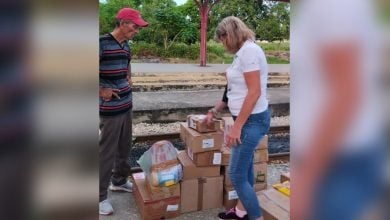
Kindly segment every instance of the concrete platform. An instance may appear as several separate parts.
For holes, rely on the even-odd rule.
[[[133,92],[146,92],[159,91],[182,90],[213,90],[224,89],[225,85],[227,84],[225,74],[223,73],[215,73],[211,72],[203,73],[184,73],[186,74],[181,73],[137,73],[132,75],[133,87]],[[289,73],[269,73],[268,79],[267,88],[284,87],[288,87],[290,83],[290,77]]]
[[[136,75],[139,74],[143,74],[166,73],[184,73],[182,74],[191,73],[224,73],[230,64],[209,64],[205,67],[200,67],[199,64],[174,64],[152,63],[131,63],[132,73]],[[281,73],[285,73],[290,72],[290,64],[268,64],[270,74],[274,72]]]
[[[111,201],[114,209],[114,215],[110,216],[100,216],[99,219],[102,220],[121,220],[125,219],[134,220],[139,220],[140,216],[139,211],[132,193],[112,192],[108,190],[108,197]],[[182,214],[178,217],[172,220],[218,220],[217,214],[225,209],[220,208],[218,209],[212,209],[201,211]],[[268,165],[268,172],[267,177],[268,187],[271,187],[272,184],[279,182],[280,178],[280,174],[283,172],[289,172],[290,168],[289,164],[274,164],[272,165]]]
[[[146,122],[161,122],[184,121],[188,114],[202,114],[206,113],[208,109],[212,107],[222,98],[223,90],[202,90],[198,91],[177,91],[155,92],[133,92],[133,123]],[[268,97],[270,101],[271,108],[273,109],[273,116],[289,115],[289,94],[290,96],[289,88],[268,88]]]

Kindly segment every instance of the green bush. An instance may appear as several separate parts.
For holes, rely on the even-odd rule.
[[[290,51],[290,46],[289,42],[271,42],[267,43],[258,43],[258,45],[260,45],[264,51]]]
[[[211,44],[207,46],[207,49],[208,53],[214,54],[218,56],[223,57],[225,56],[225,50],[223,46],[218,44]]]
[[[158,52],[160,47],[159,48],[156,44],[152,44],[144,42],[140,41],[142,42],[137,42],[132,44],[131,47],[132,55],[134,55],[138,57],[142,57],[157,56]]]
[[[164,49],[164,48],[155,44],[150,44],[140,41],[142,42],[137,42],[131,45],[132,50],[132,54],[138,57],[145,57],[150,56],[166,58],[175,58],[179,57],[182,58],[193,59],[194,60],[199,58],[199,48],[200,48],[199,44],[193,44],[189,45],[182,43],[175,43],[168,48],[169,49]]]
[[[191,62],[195,62],[199,60],[199,56],[200,44],[198,43],[193,44],[177,43],[172,44],[168,49],[164,49],[164,47],[153,44],[148,43],[141,41],[137,41],[139,42],[134,42],[131,46],[133,55],[139,58],[148,57],[175,58],[182,58],[187,59]],[[214,41],[209,41],[207,47],[207,63],[223,63],[227,64],[233,62],[233,55],[226,52],[222,44],[218,43]],[[274,42],[272,43],[262,43],[260,44],[265,51],[284,51],[289,50],[289,43],[284,42],[282,43]],[[268,63],[289,63],[288,60],[279,59],[274,57],[268,57]]]

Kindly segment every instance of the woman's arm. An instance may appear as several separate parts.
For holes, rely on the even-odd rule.
[[[226,84],[225,89],[221,102],[220,100],[213,108],[208,111],[206,119],[207,124],[209,124],[213,121],[211,120],[216,117],[217,113],[221,111],[225,108],[227,107],[228,98],[227,97],[227,86]]]

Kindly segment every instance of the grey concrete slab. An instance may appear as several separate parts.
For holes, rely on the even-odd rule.
[[[141,219],[139,211],[132,193],[118,192],[113,192],[109,191],[108,196],[114,209],[114,214],[109,216],[100,216],[99,220],[137,220]],[[178,217],[172,219],[177,220],[210,220],[219,219],[217,216],[218,213],[224,211],[223,207],[218,209],[213,209],[196,212],[182,214]]]
[[[208,107],[213,106],[221,99],[223,94],[223,90],[201,90],[197,91],[175,91],[153,92],[133,92],[133,110],[136,111],[147,110],[182,109],[194,107]],[[289,88],[269,88],[268,91],[268,96],[270,104],[289,103],[289,97],[290,95]]]
[[[199,64],[177,64],[155,63],[131,63],[132,73],[136,74],[145,73],[184,73],[182,74],[189,73],[224,73],[227,68],[230,64],[209,64],[205,67],[200,67]],[[268,64],[269,72],[279,72],[283,73],[290,72],[290,64]]]

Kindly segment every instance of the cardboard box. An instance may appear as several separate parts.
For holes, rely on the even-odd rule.
[[[221,149],[222,157],[221,161],[221,165],[226,166],[230,164],[230,161],[231,149],[228,148],[224,146]]]
[[[194,163],[197,166],[216,166],[214,165],[221,166],[222,154],[220,151],[210,151],[198,153],[193,153],[192,149],[189,147],[187,147],[187,153],[190,158]]]
[[[232,186],[224,186],[223,206],[226,210],[228,210],[232,208],[236,205],[238,200],[238,196],[236,192]]]
[[[219,131],[221,128],[221,122],[220,120],[216,120],[214,119],[212,123],[209,126],[208,124],[204,122],[204,120],[206,117],[206,115],[188,115],[187,118],[187,123],[188,127],[193,129],[197,131],[202,133],[207,132]]]
[[[215,132],[205,133],[200,133],[188,127],[189,126],[185,123],[181,123],[180,125],[181,133],[180,135],[183,141],[186,145],[187,147],[191,147],[193,153],[196,153],[216,150],[220,150],[222,146],[223,142],[223,134],[220,130]]]
[[[254,184],[254,188],[255,192],[257,192],[267,189],[267,182],[263,182],[265,183],[256,183]]]
[[[155,200],[160,200],[173,197],[179,197],[180,195],[180,184],[178,183],[171,186],[165,187],[158,187],[152,186],[152,185],[148,180],[146,177],[147,187],[147,189],[154,201]]]
[[[155,220],[173,218],[180,216],[180,196],[174,196],[169,198],[163,199],[155,199],[148,189],[147,183],[144,174],[137,173],[133,174],[134,184],[134,192],[133,194],[141,216],[141,219],[146,220]]]
[[[265,135],[260,141],[256,148],[256,150],[263,149],[268,149],[268,135]]]
[[[254,170],[255,184],[260,183],[266,183],[267,181],[267,163],[258,163],[254,164]]]
[[[220,166],[199,167],[197,167],[194,163],[189,157],[185,151],[180,151],[178,155],[178,158],[183,167],[183,180],[194,179],[200,178],[203,177],[213,177],[220,176]]]
[[[254,153],[254,163],[268,162],[269,158],[268,149],[268,136],[264,136],[257,148],[260,147],[260,149],[256,149]],[[221,151],[222,154],[221,165],[225,166],[230,164],[231,149],[225,146],[223,146],[220,151]],[[266,146],[265,148],[263,147]]]
[[[290,172],[286,172],[288,173],[282,173],[280,178],[280,182],[282,183],[286,181],[290,181]]]
[[[267,163],[258,163],[254,164],[254,183],[257,184],[262,184],[266,186],[267,174]],[[223,169],[224,177],[224,185],[227,186],[232,186],[232,185],[228,172],[229,167],[227,166],[226,165]]]
[[[234,186],[228,186],[224,185],[224,192],[223,207],[227,210],[231,209],[233,207],[237,204],[238,198],[238,196],[236,192],[233,187]],[[265,183],[259,183],[254,185],[255,192],[258,192],[267,188],[267,184]]]
[[[227,136],[229,133],[234,123],[234,121],[232,117],[222,117],[222,124],[224,136],[223,141],[224,139],[224,143],[223,146],[226,146],[227,140]],[[265,135],[259,143],[256,149],[267,149],[268,147],[268,135]]]
[[[223,194],[223,179],[222,175],[217,177],[212,177],[202,178],[187,180],[183,180],[181,183],[181,192],[183,196],[181,198],[181,213],[217,208],[221,208],[222,204]]]
[[[268,149],[257,149],[254,154],[253,163],[264,163],[268,162],[269,158]]]
[[[263,212],[264,220],[289,220],[290,218],[290,199],[286,196],[272,188],[266,190],[258,192],[257,195],[258,201],[259,199],[260,206]]]

